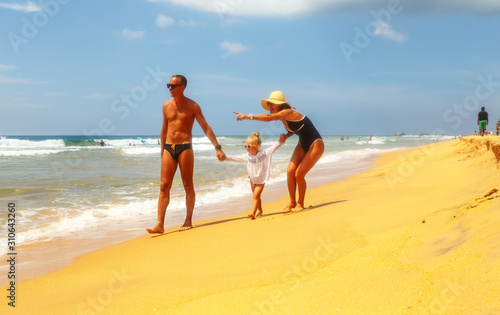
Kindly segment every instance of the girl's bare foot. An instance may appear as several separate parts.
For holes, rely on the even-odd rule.
[[[297,204],[297,206],[290,211],[297,212],[299,212],[303,210],[304,210],[304,209],[303,205],[299,204]]]
[[[255,217],[259,217],[262,216],[263,212],[262,210],[259,210],[257,214],[256,213]]]
[[[247,216],[253,220],[255,219],[255,215],[254,214],[250,214]]]

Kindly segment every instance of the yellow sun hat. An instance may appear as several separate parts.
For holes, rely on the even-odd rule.
[[[262,107],[266,110],[268,111],[270,110],[268,104],[267,105],[268,102],[279,105],[281,104],[285,104],[289,105],[285,100],[285,95],[280,91],[273,91],[268,99],[263,99],[261,102]]]

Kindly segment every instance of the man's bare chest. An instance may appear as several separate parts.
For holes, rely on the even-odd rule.
[[[167,113],[167,120],[170,122],[175,122],[177,121],[182,122],[186,122],[194,120],[194,112],[190,111],[171,111]]]

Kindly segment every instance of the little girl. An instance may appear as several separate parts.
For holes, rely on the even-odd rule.
[[[253,194],[252,214],[248,215],[251,219],[262,215],[261,194],[266,182],[269,178],[272,171],[271,160],[272,155],[286,140],[285,135],[281,134],[279,142],[264,150],[260,151],[261,141],[259,132],[255,132],[247,138],[245,146],[248,154],[241,156],[234,156],[226,155],[226,161],[247,162],[247,168],[250,180],[251,187]],[[258,214],[255,213],[259,210]]]

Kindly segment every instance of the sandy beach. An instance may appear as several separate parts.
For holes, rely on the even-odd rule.
[[[0,306],[0,314],[496,314],[500,313],[500,229],[500,139],[496,137],[467,137],[460,139],[384,154],[373,162],[373,167],[348,179],[308,190],[306,202],[310,207],[299,213],[283,214],[279,211],[288,203],[286,197],[263,206],[265,215],[257,220],[249,220],[246,213],[226,218],[195,223],[195,228],[186,232],[177,232],[177,228],[168,230],[163,235],[149,235],[82,256],[70,266],[43,276],[1,288],[5,295]],[[8,306],[10,295],[15,297],[15,307]]]

